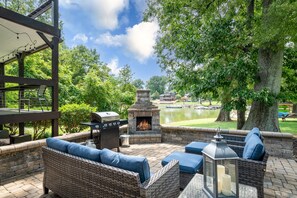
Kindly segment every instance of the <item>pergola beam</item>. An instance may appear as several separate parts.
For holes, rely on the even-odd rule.
[[[28,15],[28,17],[35,19],[36,18],[41,15],[52,7],[52,0],[50,0],[46,2],[40,6]]]
[[[52,49],[53,49],[53,45],[52,44],[42,32],[37,31],[37,33],[44,41],[48,46],[49,47]]]
[[[9,123],[13,123],[28,122],[32,121],[49,120],[55,120],[59,118],[60,114],[59,112],[42,112],[38,113],[34,113],[18,114],[19,115],[12,114],[8,114],[4,116],[1,116],[0,122],[0,126],[1,125]]]
[[[53,80],[46,80],[36,79],[20,77],[6,76],[1,76],[0,80],[0,84],[5,83],[11,83],[24,84],[37,85],[41,85],[54,86],[54,84]]]
[[[0,18],[2,18],[10,21],[17,24],[22,25],[41,32],[49,34],[56,37],[60,38],[60,30],[54,27],[49,25],[35,20],[31,18],[17,13],[7,9],[0,7]]]

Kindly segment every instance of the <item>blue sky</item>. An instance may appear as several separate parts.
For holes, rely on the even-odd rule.
[[[134,74],[134,79],[141,79],[145,82],[151,77],[155,75],[164,75],[157,64],[157,60],[153,52],[153,47],[155,43],[158,27],[157,23],[153,22],[142,22],[143,11],[145,10],[146,6],[145,0],[60,0],[60,15],[63,22],[63,31],[64,41],[68,47],[73,47],[77,45],[82,44],[89,48],[96,49],[100,56],[101,61],[107,63],[113,74],[118,74],[120,68],[127,64],[130,65],[131,69]]]

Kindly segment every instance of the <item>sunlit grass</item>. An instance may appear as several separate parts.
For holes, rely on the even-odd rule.
[[[204,119],[188,120],[186,121],[174,122],[166,124],[166,125],[177,126],[187,126],[192,127],[211,128],[217,128],[219,127],[223,129],[236,129],[237,122],[236,121],[226,122],[215,122],[215,118],[206,118]],[[297,119],[295,118],[287,118],[284,122],[280,119],[279,118],[279,123],[281,131],[284,132],[291,133],[295,135],[297,135]]]

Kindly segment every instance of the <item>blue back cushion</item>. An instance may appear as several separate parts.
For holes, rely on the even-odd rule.
[[[252,135],[254,134],[258,136],[258,137],[262,137],[261,136],[259,128],[255,127],[247,134],[247,136],[245,138],[244,142],[247,142]]]
[[[59,138],[47,138],[46,141],[48,147],[59,151],[67,153],[68,149],[68,147],[70,144],[70,142],[58,139]]]
[[[257,135],[253,134],[246,143],[243,152],[243,158],[245,159],[260,160],[264,154],[265,152],[264,144],[263,143]]]
[[[126,155],[112,151],[108,149],[103,149],[101,152],[100,156],[101,158],[101,162],[105,164],[134,172],[139,173],[141,184],[145,181],[150,178],[150,170],[148,162],[146,158],[145,157],[131,156]]]
[[[70,143],[70,145],[68,147],[68,153],[73,155],[76,156],[80,157],[94,161],[99,162],[101,162],[100,157],[101,150],[93,148],[92,148],[82,145],[75,143]]]

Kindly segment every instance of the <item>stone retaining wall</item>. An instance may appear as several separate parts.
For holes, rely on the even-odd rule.
[[[0,147],[0,184],[3,180],[17,176],[23,175],[43,169],[42,151],[41,147],[46,145],[45,139],[41,139],[43,140],[39,140],[9,145]],[[57,138],[73,142],[82,142],[86,140],[89,136],[91,132],[82,132],[80,133],[70,134],[62,136],[57,137]]]
[[[193,141],[197,141],[210,142],[210,141],[216,133],[216,129],[203,128],[185,127],[179,127],[162,125],[161,129],[162,133],[162,142],[167,142],[183,144],[187,144]],[[294,154],[296,154],[296,142],[295,145],[295,149],[293,143],[295,139],[293,135],[288,133],[282,133],[272,132],[260,131],[264,138],[264,142],[266,150],[268,151],[270,155],[285,158],[293,158]],[[224,130],[223,128],[222,133],[225,133],[239,135],[245,135],[250,131],[244,130]]]

